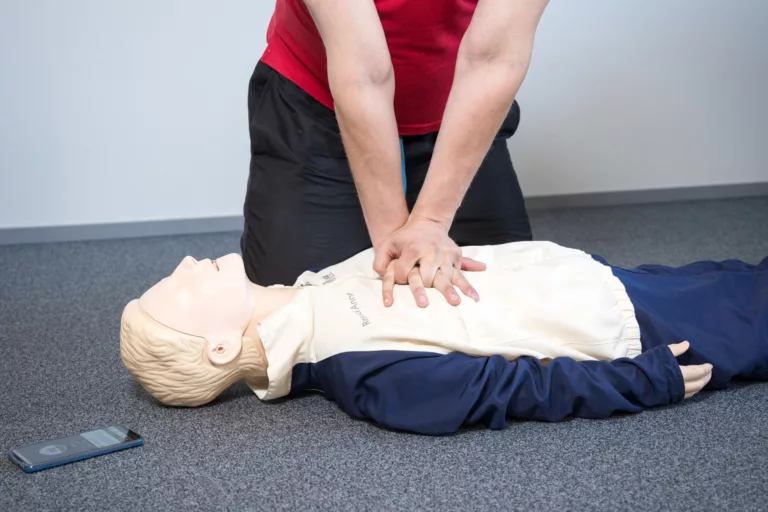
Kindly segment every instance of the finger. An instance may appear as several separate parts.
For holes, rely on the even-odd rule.
[[[420,276],[424,286],[429,288],[434,286],[434,281],[439,269],[435,262],[434,254],[429,256],[423,257],[418,262]]]
[[[683,377],[686,382],[690,381],[694,381],[704,377],[709,374],[712,370],[712,364],[702,364],[700,365],[696,365],[680,366]]]
[[[410,274],[408,276],[408,284],[419,307],[425,307],[429,304],[425,289],[419,273],[418,267],[414,267]]]
[[[689,398],[694,395],[702,391],[709,381],[710,381],[713,374],[709,373],[704,377],[692,382],[686,387],[686,393],[685,398]]]
[[[458,262],[454,267],[454,263],[451,260],[449,256],[446,256],[440,266],[437,270],[437,274],[441,274],[444,279],[451,285],[451,288],[453,288],[452,284],[453,278],[455,271],[455,267],[458,266]],[[422,275],[423,278],[423,272]]]
[[[394,262],[391,262],[388,266],[385,273],[383,278],[382,289],[382,296],[385,307],[388,307],[392,305],[394,300],[393,292],[395,284],[394,273]]]
[[[674,357],[678,357],[684,353],[689,349],[690,344],[686,341],[680,343],[669,345],[669,349],[673,352]]]
[[[685,398],[689,398],[703,390],[706,385],[711,379],[712,374],[708,373],[703,377],[694,381],[687,383],[685,389]]]
[[[487,267],[485,263],[467,257],[463,257],[461,264],[461,270],[463,271],[472,272],[485,271]]]
[[[702,365],[681,366],[681,371],[685,381],[685,389],[686,399],[702,390],[710,380],[712,375],[712,364],[704,364]]]
[[[452,283],[461,290],[464,295],[472,298],[475,302],[479,301],[479,295],[472,285],[464,275],[462,271],[455,271]]]
[[[412,270],[420,263],[421,256],[419,248],[411,245],[399,255],[395,268],[395,281],[399,284],[405,284],[409,282],[409,277]]]
[[[711,381],[713,374],[711,370],[707,375],[698,381],[700,383],[700,387],[699,387],[697,392],[703,390],[706,385]]]
[[[433,287],[442,293],[442,294],[450,304],[456,306],[460,304],[461,300],[452,283],[445,276],[442,271],[438,271],[434,280]]]
[[[707,383],[711,378],[712,374],[713,373],[709,372],[696,379],[686,381],[686,392],[697,392],[701,390]]]
[[[397,255],[391,242],[386,242],[375,249],[375,255],[373,265],[374,271],[380,276],[384,275],[393,259]]]

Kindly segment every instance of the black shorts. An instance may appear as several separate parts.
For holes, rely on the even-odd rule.
[[[248,277],[254,282],[265,286],[276,284],[291,285],[303,271],[322,268],[339,262],[372,246],[334,113],[291,82],[260,61],[249,83],[248,102],[251,155],[250,171],[244,205],[244,227],[241,239],[241,249]],[[496,244],[533,239],[522,192],[508,152],[507,141],[517,129],[520,117],[519,105],[515,102],[474,179],[457,213],[450,231],[451,238],[460,246]],[[407,204],[412,208],[422,187],[436,142],[437,132],[425,135],[403,137],[406,172]]]

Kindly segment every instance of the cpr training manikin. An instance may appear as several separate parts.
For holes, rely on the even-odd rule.
[[[698,262],[675,268],[653,264],[624,270],[597,256],[549,242],[517,242],[494,246],[463,247],[464,256],[486,263],[486,270],[469,275],[480,300],[464,297],[458,305],[450,305],[436,289],[427,289],[429,307],[419,307],[407,285],[396,285],[393,305],[382,304],[382,280],[372,269],[373,249],[317,272],[306,272],[291,286],[261,287],[248,281],[240,255],[230,254],[214,260],[185,257],[173,272],[124,308],[119,346],[124,366],[154,398],[166,405],[193,407],[208,403],[241,378],[265,402],[305,392],[321,393],[348,414],[396,430],[437,435],[450,434],[470,424],[501,430],[513,419],[556,421],[567,417],[604,418],[616,412],[637,412],[682,401],[701,389],[724,389],[735,379],[768,379],[768,258],[756,265],[736,260]]]

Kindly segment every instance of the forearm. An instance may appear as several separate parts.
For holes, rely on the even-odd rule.
[[[401,158],[399,140],[393,105],[394,81],[391,73],[374,80],[362,79],[353,71],[328,69],[336,113],[345,149],[371,239],[374,245],[402,226],[408,218],[408,212],[401,175]]]
[[[483,60],[474,61],[468,57],[459,57],[455,77],[426,179],[414,209],[413,216],[435,221],[448,228],[470,185],[510,109],[528,67],[527,60],[512,64]]]
[[[425,182],[414,210],[414,214],[449,227],[464,196],[501,126],[527,73],[531,59],[535,34],[548,0],[478,0],[477,7],[459,48],[454,81],[445,110],[440,132]]]
[[[342,138],[371,239],[376,244],[404,224],[408,217],[401,176],[401,159],[398,133],[394,110],[394,72],[385,37],[373,0],[304,0],[322,37],[326,51],[328,79]]]
[[[506,416],[510,418],[557,421],[569,416],[594,419],[607,417],[618,412],[636,413],[649,408],[674,403],[683,398],[684,384],[674,357],[667,347],[659,347],[632,359],[625,358],[614,361],[587,361],[581,362],[566,358],[556,358],[546,363],[528,358],[519,359],[505,371],[497,384],[498,392],[506,406]],[[485,404],[494,405],[486,399]],[[483,412],[482,406],[476,409]]]

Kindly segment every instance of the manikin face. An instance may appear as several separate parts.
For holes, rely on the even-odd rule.
[[[251,318],[255,305],[255,290],[246,275],[241,257],[237,254],[230,254],[215,260],[206,259],[198,261],[191,257],[185,257],[172,274],[162,280],[143,294],[139,301],[139,306],[156,321],[174,330],[206,339],[206,354],[213,363],[223,364],[232,361],[239,353],[242,346],[242,336]]]

